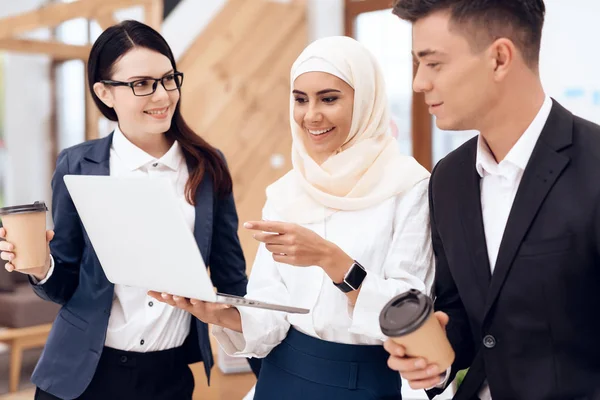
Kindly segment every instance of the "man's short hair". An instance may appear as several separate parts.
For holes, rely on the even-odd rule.
[[[524,59],[530,67],[538,68],[540,47],[545,11],[545,5],[543,0],[394,0],[393,13],[402,19],[413,23],[435,12],[449,12],[452,28],[463,34],[469,41],[475,50],[481,50],[488,46],[494,41],[500,38],[507,38],[512,41],[522,54]]]

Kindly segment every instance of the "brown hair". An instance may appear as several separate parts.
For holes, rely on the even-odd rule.
[[[435,12],[446,11],[450,13],[451,21],[466,33],[472,45],[479,49],[490,44],[495,40],[502,37],[510,39],[520,51],[530,67],[538,68],[540,47],[545,11],[545,5],[543,0],[394,0],[393,13],[402,19],[412,22],[419,20]],[[482,30],[487,35],[481,35]]]
[[[88,86],[95,103],[105,117],[113,121],[119,120],[113,108],[108,107],[98,98],[93,89],[94,84],[99,81],[111,79],[112,71],[115,63],[129,51],[136,47],[143,47],[160,53],[169,58],[174,71],[177,71],[175,60],[169,45],[159,33],[149,26],[137,21],[128,20],[113,26],[104,31],[95,42],[91,50],[87,66]],[[180,112],[181,98],[176,107],[170,127],[166,134],[179,142],[187,164],[190,169],[189,176],[185,189],[187,201],[191,204],[195,205],[195,194],[206,173],[211,177],[216,194],[221,198],[231,193],[232,189],[232,179],[222,154],[194,132],[187,124]]]

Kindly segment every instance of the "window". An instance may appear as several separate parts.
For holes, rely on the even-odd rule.
[[[412,154],[411,126],[412,80],[412,70],[413,66],[411,52],[412,45],[411,40],[411,24],[401,20],[392,14],[390,9],[362,13],[357,16],[355,24],[355,38],[366,46],[377,58],[383,70],[386,82],[387,90],[392,117],[392,133],[397,139],[403,153],[408,155]]]

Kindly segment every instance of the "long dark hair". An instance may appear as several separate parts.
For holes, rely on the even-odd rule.
[[[105,117],[112,121],[118,121],[116,113],[113,109],[105,105],[96,95],[93,89],[94,84],[102,80],[111,80],[114,64],[129,51],[136,47],[143,47],[160,53],[169,58],[174,71],[177,71],[175,59],[169,46],[165,40],[156,30],[138,21],[127,20],[106,29],[95,42],[91,50],[87,66],[87,72],[88,86],[94,101],[99,109]],[[212,178],[214,190],[221,199],[232,192],[232,179],[224,159],[218,151],[199,136],[187,125],[180,112],[181,97],[175,109],[170,128],[166,134],[179,142],[189,169],[189,178],[186,184],[186,200],[191,204],[195,205],[195,194],[206,173]]]

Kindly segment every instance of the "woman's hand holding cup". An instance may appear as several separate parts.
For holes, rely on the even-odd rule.
[[[50,230],[46,230],[46,258],[44,266],[35,266],[16,268],[12,262],[16,257],[14,244],[7,241],[0,241],[0,259],[7,261],[5,268],[9,273],[14,271],[19,272],[33,276],[40,281],[44,279],[47,275],[51,265],[49,244],[54,236],[54,231]],[[6,228],[0,228],[0,238],[5,239],[7,234]]]

